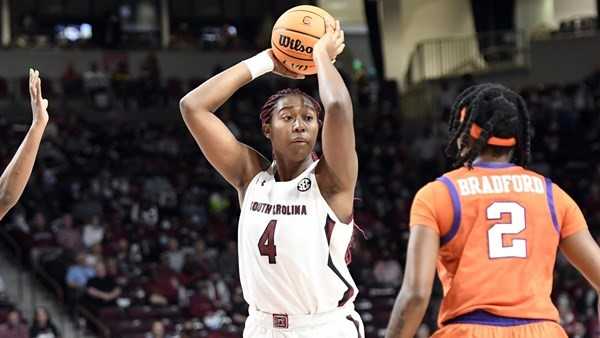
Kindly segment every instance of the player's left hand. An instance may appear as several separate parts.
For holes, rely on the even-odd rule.
[[[48,105],[48,100],[42,97],[41,86],[41,81],[38,70],[29,69],[29,88],[31,104],[32,112],[33,116],[32,124],[40,123],[44,125],[48,122],[49,116],[47,111]]]
[[[344,50],[345,46],[344,36],[344,32],[341,28],[340,21],[336,19],[333,23],[330,18],[326,18],[325,27],[326,32],[317,42],[314,46],[313,54],[313,58],[322,56],[326,55],[330,60],[335,61],[335,58]]]
[[[304,79],[305,77],[304,75],[292,72],[285,67],[274,55],[271,49],[268,49],[268,54],[271,58],[274,64],[274,68],[272,72],[280,76],[285,77],[292,79]]]

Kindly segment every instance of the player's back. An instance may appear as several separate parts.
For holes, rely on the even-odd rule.
[[[481,163],[470,169],[464,167],[446,174],[422,189],[431,193],[419,192],[413,207],[418,215],[420,199],[428,199],[435,210],[434,215],[438,220],[440,236],[440,250],[438,266],[438,273],[444,288],[444,296],[439,318],[440,325],[465,314],[481,311],[494,315],[514,318],[558,320],[558,313],[551,301],[552,278],[557,249],[561,236],[575,229],[561,229],[562,221],[572,200],[548,179],[536,173],[509,163]],[[428,223],[425,221],[411,220],[411,224]]]

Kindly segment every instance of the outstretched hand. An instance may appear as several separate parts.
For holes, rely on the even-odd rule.
[[[318,57],[326,55],[330,60],[335,61],[335,58],[340,54],[341,54],[345,47],[344,38],[344,32],[341,28],[340,20],[335,20],[334,22],[329,18],[325,18],[325,33],[317,42],[314,47],[313,58]]]
[[[306,77],[303,75],[292,72],[285,67],[274,55],[271,49],[268,49],[268,54],[271,58],[274,64],[274,68],[272,72],[278,75],[289,78],[294,79],[303,79]]]
[[[29,69],[29,88],[33,118],[32,123],[42,123],[44,124],[48,122],[49,116],[47,111],[48,105],[48,100],[42,97],[41,86],[41,81],[38,70]]]

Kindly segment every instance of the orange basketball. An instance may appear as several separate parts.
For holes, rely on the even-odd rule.
[[[316,73],[316,68],[312,56],[313,46],[325,32],[325,18],[328,17],[333,20],[330,14],[318,7],[309,5],[302,5],[291,8],[281,15],[273,26],[271,41],[272,51],[275,57],[289,70],[295,73],[306,75],[311,75]]]

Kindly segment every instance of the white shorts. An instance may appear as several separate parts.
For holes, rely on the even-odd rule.
[[[311,315],[283,315],[266,313],[251,309],[250,314],[246,321],[243,334],[243,338],[349,338],[364,338],[364,327],[361,319],[358,313],[351,307],[345,307],[329,312]]]

